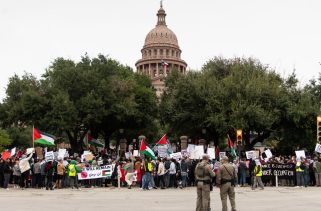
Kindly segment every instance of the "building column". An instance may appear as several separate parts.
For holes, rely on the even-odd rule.
[[[159,76],[159,66],[157,62],[156,65],[156,76]]]

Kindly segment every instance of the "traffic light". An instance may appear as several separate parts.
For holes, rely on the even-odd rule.
[[[242,139],[243,141],[242,136],[242,129],[240,129],[236,131],[236,135],[237,145],[242,145]],[[321,118],[319,119],[321,120]],[[321,123],[321,121],[319,122]]]
[[[318,116],[317,119],[317,139],[318,143],[321,143],[321,116]]]

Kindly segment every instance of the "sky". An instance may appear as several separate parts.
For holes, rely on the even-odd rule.
[[[215,56],[220,56],[228,58],[239,57],[254,57],[277,71],[282,77],[286,77],[295,70],[301,85],[308,83],[310,79],[318,77],[321,70],[321,12],[321,0],[168,0],[164,0],[163,6],[167,14],[166,21],[168,27],[174,31],[177,36],[182,53],[182,57],[188,64],[189,69],[197,70],[201,69],[204,63]],[[26,72],[31,73],[39,78],[58,56],[77,61],[86,53],[91,57],[95,57],[99,54],[104,54],[134,68],[134,64],[141,56],[140,50],[143,46],[145,37],[149,31],[155,27],[157,19],[156,14],[161,2],[157,0],[67,0],[30,0],[26,1],[16,0],[0,0],[0,102],[5,96],[5,90],[9,78],[16,74],[20,76]]]

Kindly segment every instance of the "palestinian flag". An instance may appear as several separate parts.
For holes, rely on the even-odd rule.
[[[141,154],[143,154],[150,157],[154,160],[156,160],[155,154],[154,153],[144,142],[144,140],[142,140],[140,150]]]
[[[167,140],[166,135],[165,133],[162,138],[158,141],[156,145],[166,145],[167,144]]]
[[[91,144],[90,145],[103,148],[104,146],[103,142],[102,144],[98,139],[95,139],[92,137],[87,133],[85,139],[86,137],[86,140],[87,144]]]
[[[229,136],[228,134],[228,144],[230,149],[230,153],[233,157],[237,157],[235,150],[234,145],[232,141]]]
[[[41,132],[38,130],[34,128],[33,129],[33,141],[36,145],[37,144],[48,146],[55,146],[54,140],[55,142],[54,136]]]

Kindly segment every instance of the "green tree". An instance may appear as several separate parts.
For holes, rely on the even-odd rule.
[[[38,80],[29,74],[25,74],[22,78],[15,76],[10,79],[7,91],[7,95],[3,105],[7,110],[7,114],[5,120],[7,127],[13,124],[16,126],[34,125],[42,130],[68,140],[75,151],[79,151],[82,147],[82,141],[86,133],[90,130],[93,135],[97,138],[100,133],[105,138],[106,146],[109,146],[109,140],[111,136],[121,128],[141,130],[145,128],[156,128],[155,123],[155,119],[157,116],[157,101],[155,93],[153,92],[150,80],[145,76],[134,73],[131,68],[122,65],[116,61],[101,55],[96,58],[90,59],[86,54],[79,63],[61,58],[56,59],[46,71],[41,80]]]
[[[5,148],[6,150],[6,147],[10,145],[12,141],[11,140],[7,132],[8,131],[6,131],[2,129],[0,129],[0,152],[2,152]]]

